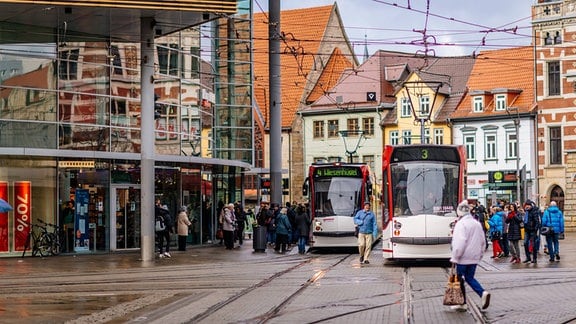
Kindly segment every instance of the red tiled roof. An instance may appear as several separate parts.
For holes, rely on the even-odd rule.
[[[282,11],[280,17],[281,31],[284,35],[285,41],[281,46],[281,81],[282,103],[282,127],[291,127],[293,121],[296,116],[296,112],[303,100],[304,89],[309,81],[307,78],[310,72],[314,67],[314,56],[318,54],[331,16],[337,12],[335,3],[334,5]],[[254,14],[254,88],[255,100],[266,121],[269,117],[269,71],[268,17],[267,13]],[[337,69],[342,69],[345,65],[341,57],[330,59],[330,65],[326,65],[328,71],[322,75],[323,81],[331,85],[335,82],[335,78],[341,74]],[[316,88],[309,98],[317,97],[320,90]],[[295,49],[298,55],[291,54],[291,49]],[[334,50],[334,56],[342,53]]]
[[[479,113],[473,112],[471,98],[471,94],[505,89],[514,90],[522,90],[518,95],[512,91],[510,92],[513,97],[511,102],[509,98],[509,106],[518,108],[518,113],[523,113],[530,112],[534,107],[535,100],[534,99],[533,86],[534,82],[533,67],[534,62],[533,49],[530,45],[521,47],[487,51],[482,52],[478,55],[467,84],[468,91],[461,103],[458,106],[456,111],[452,113],[451,118],[455,118],[478,117],[496,114],[506,114],[506,112],[495,112],[493,100],[485,102],[484,111]]]

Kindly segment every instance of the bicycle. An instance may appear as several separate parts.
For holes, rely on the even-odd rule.
[[[28,234],[22,255],[23,258],[27,250],[29,249],[32,243],[32,248],[31,252],[32,256],[36,256],[39,254],[43,257],[47,256],[51,254],[51,241],[49,240],[47,228],[46,226],[35,224],[30,224],[30,230]]]
[[[45,222],[41,220],[37,220],[42,224],[47,227],[51,227],[53,231],[46,231],[45,235],[49,236],[47,239],[50,244],[50,254],[54,256],[60,254],[64,245],[64,238],[65,240],[64,230],[59,226],[55,224]]]

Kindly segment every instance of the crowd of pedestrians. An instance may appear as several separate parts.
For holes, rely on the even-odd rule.
[[[487,210],[481,205],[473,206],[472,214],[482,225],[486,239],[490,241],[492,246],[492,258],[510,258],[510,263],[537,263],[543,236],[545,243],[544,253],[549,255],[549,262],[556,262],[560,261],[559,240],[564,236],[564,220],[563,213],[559,208],[556,201],[551,201],[549,206],[540,208],[531,200],[526,200],[522,206],[519,202],[511,203],[499,201],[497,205],[491,207]],[[524,260],[522,261],[520,242],[523,242]]]

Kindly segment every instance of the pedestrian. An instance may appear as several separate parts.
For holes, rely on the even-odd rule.
[[[523,263],[537,263],[538,250],[540,242],[539,241],[539,232],[541,225],[540,217],[540,213],[538,208],[533,201],[528,199],[524,204],[525,215],[524,216],[524,228],[525,234],[524,243],[524,247],[526,258]]]
[[[306,208],[303,204],[299,204],[296,209],[296,213],[295,220],[297,230],[295,231],[298,235],[298,250],[299,254],[305,254],[306,250],[305,250],[308,240],[310,229],[311,221],[309,216],[306,210]]]
[[[522,216],[518,211],[518,206],[515,204],[511,204],[508,214],[505,221],[508,225],[508,239],[510,243],[510,252],[512,256],[510,262],[515,263],[521,263],[519,244],[519,240],[521,239],[521,230],[523,222]]]
[[[244,237],[247,220],[246,215],[242,206],[239,202],[235,206],[234,210],[234,214],[236,218],[236,237],[240,246],[244,245],[243,244]]]
[[[551,201],[550,206],[546,209],[542,218],[542,226],[550,227],[551,231],[546,236],[545,234],[547,243],[549,255],[549,261],[551,262],[560,260],[559,249],[559,234],[564,233],[564,218],[563,214],[557,206],[556,201]]]
[[[488,231],[488,227],[486,226],[487,222],[486,217],[486,211],[485,207],[481,204],[480,203],[475,207],[473,209],[472,214],[477,221],[482,225],[482,228],[484,232],[484,236],[486,245],[486,248],[488,245],[488,237],[487,233]]]
[[[364,208],[356,213],[354,217],[354,223],[358,228],[358,237],[357,239],[360,257],[360,264],[370,264],[369,259],[372,247],[373,240],[377,237],[378,233],[378,229],[375,215],[371,210],[371,206],[370,202],[364,202]]]
[[[280,213],[279,204],[275,203],[272,203],[270,212],[266,215],[267,217],[265,222],[265,226],[267,226],[267,241],[269,246],[273,247],[276,241],[276,219],[279,213]]]
[[[283,207],[280,211],[276,219],[276,238],[275,251],[281,253],[286,253],[290,238],[292,230],[291,224],[287,215],[287,208]]]
[[[457,207],[457,214],[459,218],[453,230],[451,245],[452,249],[450,261],[456,264],[456,271],[459,279],[462,292],[464,296],[464,304],[451,306],[453,310],[463,311],[467,310],[466,295],[464,281],[481,297],[481,308],[485,309],[489,306],[491,294],[483,288],[479,282],[475,279],[475,272],[478,264],[482,259],[485,249],[485,244],[484,233],[481,226],[473,217],[470,213],[470,207],[467,200],[463,200]]]
[[[165,257],[170,258],[171,254],[169,253],[170,249],[170,234],[173,233],[173,223],[170,214],[166,205],[161,205],[160,199],[157,199],[155,207],[155,217],[157,221],[159,220],[164,226],[164,228],[156,231],[156,237],[158,244],[159,254],[159,258],[163,258]],[[164,245],[164,241],[167,243]]]
[[[193,224],[189,219],[187,214],[187,210],[186,206],[182,206],[179,210],[179,213],[177,217],[177,222],[178,244],[178,251],[186,251],[187,238],[189,230],[189,226]]]
[[[503,228],[503,224],[505,216],[501,208],[499,207],[493,207],[494,213],[488,221],[489,227],[489,234],[493,249],[493,256],[490,258],[496,258],[503,257],[504,254],[501,248],[500,243]]]
[[[295,222],[296,213],[295,209],[297,205],[293,206],[290,202],[286,202],[285,207],[286,205],[287,211],[287,215],[293,229],[297,228],[296,220]],[[291,250],[293,244],[296,244],[298,240],[298,235],[296,230],[293,230],[289,238],[289,240],[288,249]]]
[[[253,211],[250,207],[246,212],[245,214],[246,216],[246,220],[247,226],[245,232],[246,235],[247,233],[248,239],[252,239],[253,229],[254,225],[256,225],[256,219]]]
[[[509,256],[509,250],[508,229],[508,225],[505,221],[510,210],[510,204],[506,203],[504,207],[502,217],[502,230],[500,239],[499,243],[501,248],[503,252],[503,257],[505,258]]]
[[[234,247],[234,241],[235,223],[236,221],[234,213],[234,203],[229,203],[228,205],[224,206],[223,211],[223,222],[222,226],[223,230],[223,237],[225,248],[228,250],[232,250]]]

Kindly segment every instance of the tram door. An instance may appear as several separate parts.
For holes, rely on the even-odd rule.
[[[112,186],[111,190],[110,219],[111,228],[110,233],[110,250],[135,249],[140,247],[140,221],[141,217],[140,206],[140,186],[124,186]]]

